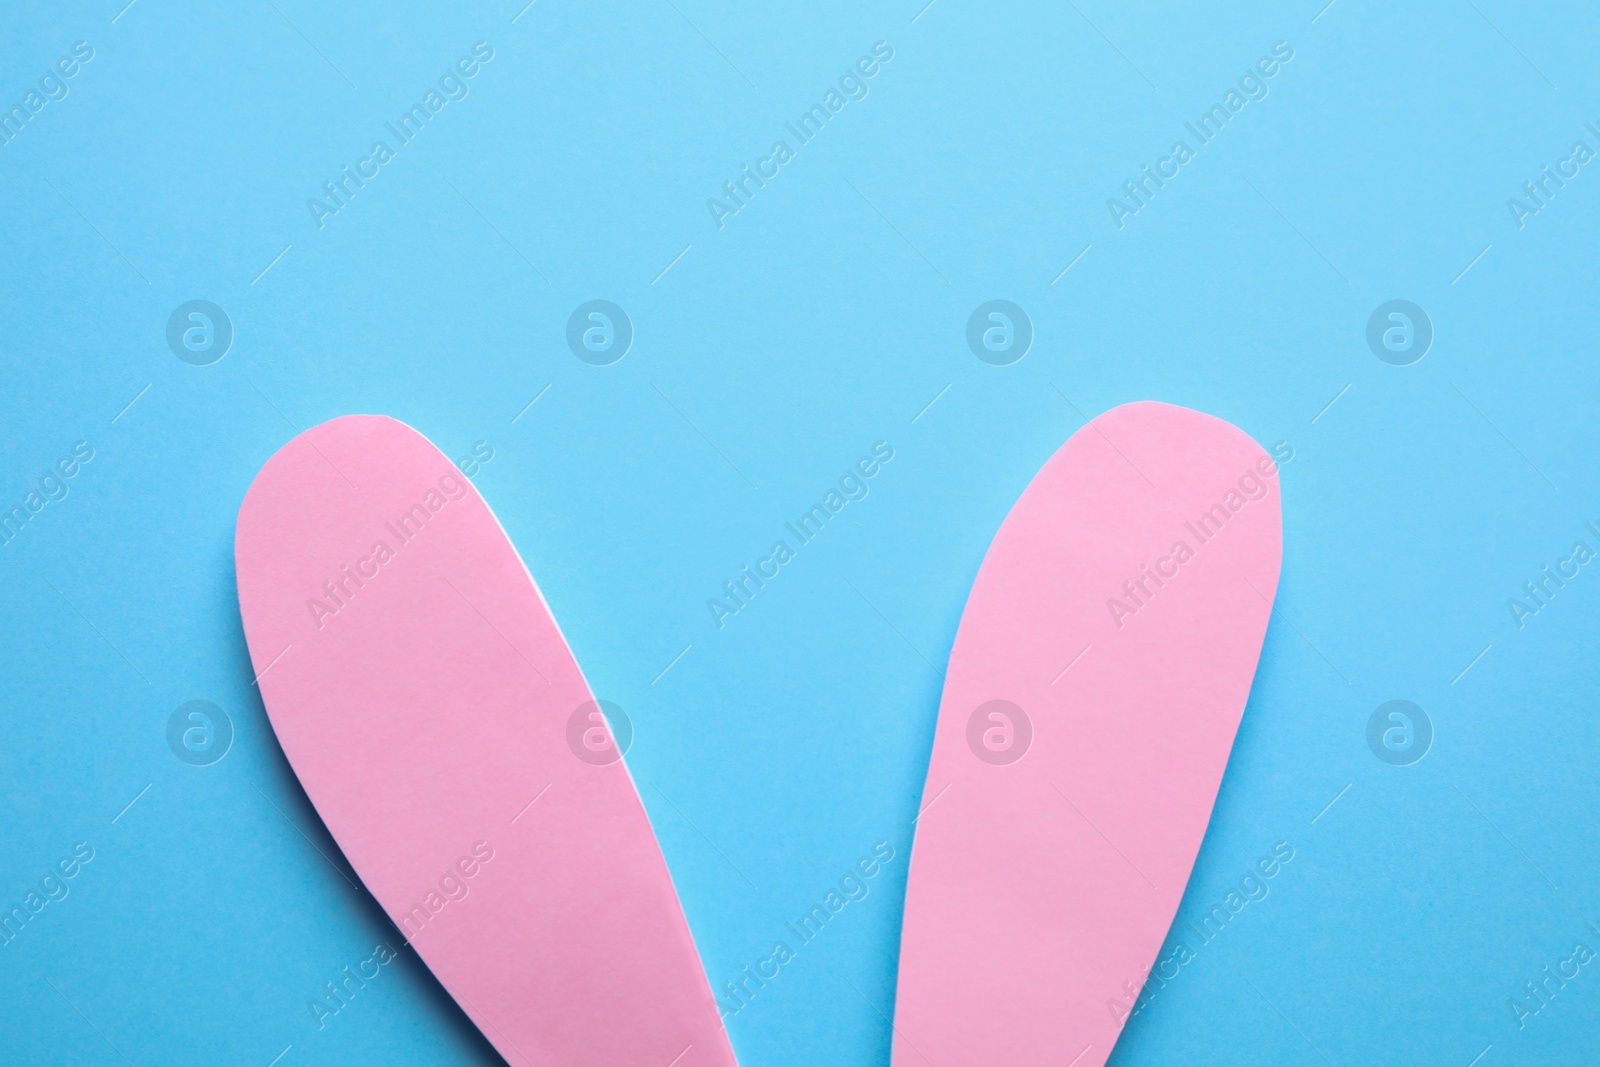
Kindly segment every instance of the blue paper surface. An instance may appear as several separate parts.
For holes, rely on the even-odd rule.
[[[294,433],[342,413],[388,413],[460,458],[530,566],[597,694],[625,709],[636,733],[628,759],[663,845],[741,1064],[887,1064],[901,899],[946,655],[985,546],[1036,469],[1088,416],[1138,398],[1191,405],[1287,446],[1283,582],[1251,700],[1174,936],[1221,905],[1227,915],[1128,1023],[1113,1064],[1589,1064],[1595,1059],[1600,977],[1574,946],[1600,950],[1595,704],[1600,487],[1595,468],[1600,207],[1600,9],[1494,0],[1211,5],[868,3],[770,9],[701,0],[430,4],[12,3],[0,17],[0,425],[1,550],[0,908],[23,908],[0,947],[0,1061],[10,1064],[487,1064],[497,1057],[410,951],[358,987],[343,978],[396,936],[316,818],[274,739],[252,679],[233,586],[233,521],[254,472]],[[896,859],[777,975],[742,1001],[724,991],[880,841]],[[1235,910],[1229,892],[1281,841],[1294,858]],[[851,497],[804,546],[785,529],[835,489]],[[894,457],[856,491],[839,482],[877,444]],[[746,580],[781,539],[795,551],[762,586]]]

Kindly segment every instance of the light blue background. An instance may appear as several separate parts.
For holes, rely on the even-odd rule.
[[[96,458],[1,553],[0,901],[8,907],[81,839],[97,857],[0,955],[0,1059],[9,1064],[484,1064],[496,1056],[409,951],[319,1032],[306,1001],[393,932],[348,870],[284,762],[253,686],[233,588],[232,523],[252,475],[294,432],[347,412],[390,413],[456,455],[485,440],[496,456],[475,478],[533,571],[597,692],[627,708],[638,733],[630,757],[714,985],[751,963],[875,841],[898,849],[883,875],[728,1025],[742,1064],[887,1064],[900,902],[945,659],[984,548],[1029,478],[1087,416],[1144,397],[1205,409],[1296,452],[1284,471],[1286,552],[1277,609],[1223,789],[1181,915],[1209,909],[1279,839],[1296,859],[1126,1030],[1114,1064],[1588,1064],[1600,1056],[1600,965],[1587,968],[1520,1030],[1506,1002],[1600,921],[1595,565],[1518,631],[1505,602],[1600,519],[1595,430],[1600,163],[1591,163],[1519,231],[1505,202],[1600,120],[1600,13],[1591,5],[1472,0],[1208,4],[877,2],[771,9],[707,0],[433,4],[103,2],[9,4],[0,15],[0,100],[9,108],[80,38],[96,56],[0,154],[0,503],[9,508],[72,442],[88,439]],[[835,523],[720,632],[704,604],[879,439],[896,457]],[[496,51],[470,88],[319,231],[305,203],[479,39]],[[896,52],[869,88],[719,232],[704,205],[879,39]],[[1104,205],[1280,39],[1296,51],[1269,88],[1119,232]],[[567,314],[595,296],[626,307],[637,337],[620,364],[591,368],[564,347]],[[1403,369],[1379,362],[1364,343],[1367,315],[1391,297],[1417,301],[1437,331],[1427,358]],[[1023,305],[1037,336],[1021,363],[993,368],[965,348],[966,315],[992,297]],[[1366,748],[1371,710],[1402,696],[1427,710],[1438,736],[1420,764],[1392,768]],[[191,768],[166,748],[168,714],[196,697],[225,707],[237,736],[221,763]],[[237,336],[221,363],[193,368],[166,348],[167,315],[196,297],[225,307]]]

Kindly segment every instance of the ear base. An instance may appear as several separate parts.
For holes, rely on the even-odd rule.
[[[734,1060],[667,867],[622,757],[620,710],[594,697],[529,572],[472,483],[421,434],[391,418],[352,415],[315,427],[286,444],[259,472],[241,507],[236,536],[238,589],[245,632],[273,730],[319,814],[378,903],[500,1054],[512,1065],[676,1062],[679,1067],[732,1067]]]
[[[1079,430],[1036,475],[998,531],[975,582],[950,657],[924,796],[940,800],[919,818],[910,866],[899,970],[893,1059],[894,1065],[1074,1062],[1077,1067],[1104,1065],[1177,911],[1211,813],[1262,648],[1281,565],[1281,498],[1273,459],[1246,434],[1224,421],[1173,405],[1145,402],[1114,408]]]

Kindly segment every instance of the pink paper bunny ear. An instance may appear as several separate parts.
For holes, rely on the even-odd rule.
[[[1208,822],[1256,669],[1282,560],[1280,498],[1273,458],[1233,425],[1184,408],[1145,401],[1112,410],[1078,431],[1038,473],[1001,527],[978,574],[952,650],[911,861],[902,938],[893,1053],[894,1067],[1050,1064],[1101,1067],[1175,916]]]
[[[613,736],[622,726],[602,713],[535,584],[492,513],[467,479],[423,436],[393,419],[353,415],[320,425],[287,443],[261,470],[240,508],[236,544],[237,579],[245,633],[273,729],[310,799],[365,884],[435,974],[512,1067],[636,1064],[733,1067],[734,1061],[663,857]]]

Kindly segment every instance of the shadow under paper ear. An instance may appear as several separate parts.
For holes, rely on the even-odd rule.
[[[1102,1067],[1175,916],[1207,826],[1255,673],[1277,587],[1282,551],[1281,497],[1273,458],[1235,426],[1192,410],[1143,401],[1106,412],[1078,431],[1033,479],[997,533],[977,577],[953,644],[909,870],[895,1013],[894,1066],[1050,1063]]]
[[[595,699],[527,569],[477,490],[428,439],[394,419],[350,415],[321,425],[291,440],[264,465],[241,506],[235,546],[241,614],[252,660],[273,729],[308,796],[362,881],[442,984],[511,1066],[674,1063],[678,1067],[733,1067],[734,1060],[669,873],[618,746],[622,717]]]

